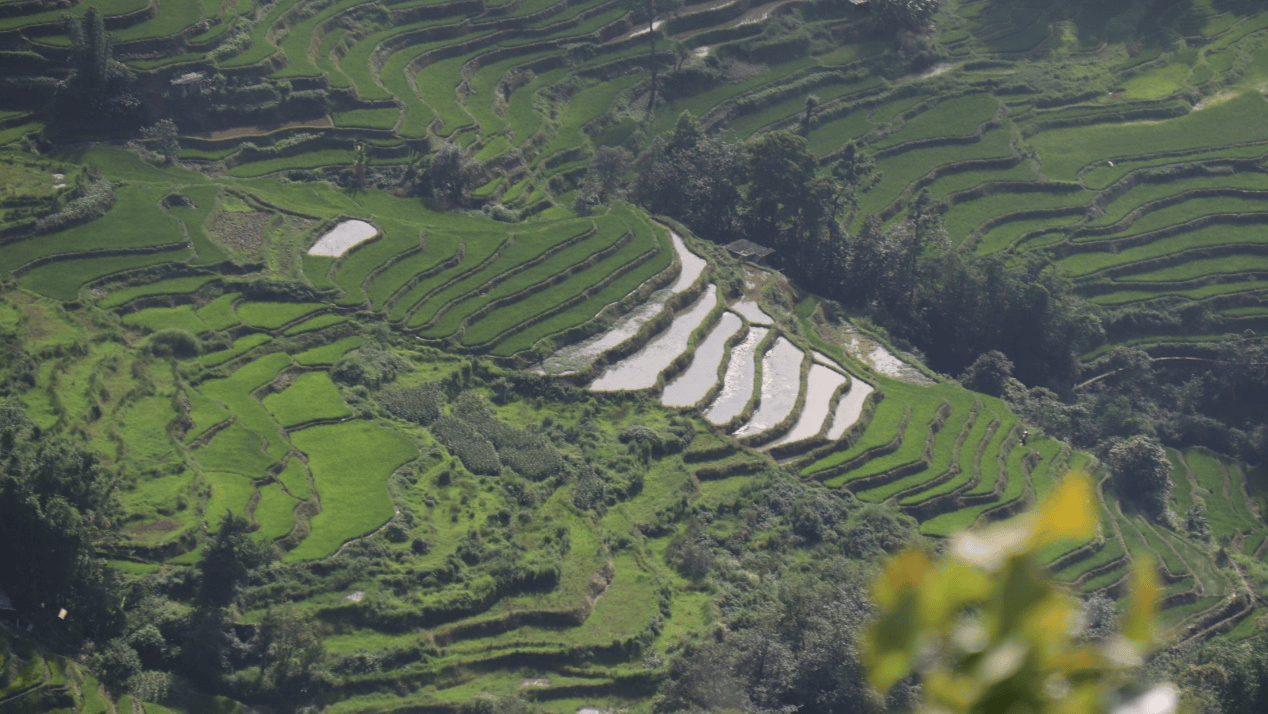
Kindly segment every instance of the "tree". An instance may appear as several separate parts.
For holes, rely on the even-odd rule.
[[[173,163],[179,158],[181,150],[179,142],[179,131],[175,122],[169,118],[161,120],[152,126],[146,127],[142,130],[143,137],[153,142],[157,147],[158,152],[164,158],[164,163],[169,165]]]
[[[623,184],[622,179],[632,159],[631,153],[623,147],[604,146],[599,148],[592,160],[579,192],[576,202],[579,209],[584,210],[596,205],[605,204],[621,190]]]
[[[28,420],[16,402],[0,403],[0,544],[0,581],[24,617],[53,616],[63,607],[71,612],[70,626],[96,632],[109,629],[118,617],[118,598],[110,593],[112,579],[94,556],[96,545],[108,537],[119,514],[116,477],[99,465],[97,457],[81,444],[64,437],[49,437]]]
[[[802,214],[810,205],[807,187],[816,176],[817,160],[809,150],[805,138],[787,131],[773,131],[761,134],[746,145],[749,213],[753,220],[753,231],[768,236],[768,240],[778,238],[781,229],[800,229]]]
[[[672,158],[679,153],[693,149],[699,145],[704,136],[704,131],[698,120],[690,111],[684,110],[679,116],[676,122],[675,127],[664,147],[665,155]]]
[[[1120,633],[1103,641],[1078,641],[1078,632],[1069,626],[1082,606],[1075,596],[1049,580],[1042,555],[1049,544],[1092,538],[1097,532],[1094,485],[1086,474],[1070,473],[1035,512],[980,532],[966,532],[953,537],[944,555],[935,561],[916,548],[893,557],[871,589],[879,614],[865,636],[863,651],[869,681],[881,691],[918,672],[922,687],[920,710],[964,714],[1028,711],[1037,714],[1091,714],[1108,711],[1173,713],[1178,709],[1179,690],[1169,682],[1145,689],[1134,682],[1133,673],[1153,646],[1157,603],[1160,592],[1157,573],[1151,564],[1138,560],[1132,575],[1133,585]]]
[[[368,163],[368,159],[365,145],[358,141],[355,144],[352,167],[356,189],[364,188]]]
[[[466,155],[462,148],[452,142],[444,142],[429,159],[421,177],[421,187],[424,194],[442,206],[451,208],[463,205],[468,191],[477,184],[484,171],[480,162]]]
[[[818,107],[820,102],[817,94],[809,94],[806,98],[804,105],[801,121],[801,130],[802,134],[808,133],[813,126],[814,113]]]
[[[741,205],[740,183],[744,169],[744,157],[738,145],[703,135],[697,122],[684,112],[667,142],[657,144],[651,151],[652,157],[637,177],[633,192],[634,199],[653,212],[665,214],[681,221],[702,237],[712,240],[720,240],[731,235],[735,228]]]
[[[79,24],[67,20],[69,38],[71,42],[74,61],[74,75],[71,81],[88,96],[96,98],[104,96],[108,90],[112,67],[113,53],[113,42],[106,32],[102,15],[95,6],[87,11]]]
[[[257,649],[260,659],[259,669],[261,677],[280,697],[293,701],[294,697],[306,695],[325,658],[325,650],[321,632],[312,618],[298,610],[292,605],[269,608],[260,625]]]
[[[104,119],[132,117],[140,107],[140,100],[130,95],[128,89],[133,80],[133,75],[123,64],[114,58],[113,42],[106,31],[101,11],[92,6],[78,22],[67,16],[64,21],[71,46],[71,74],[59,94],[59,112],[56,118],[62,121],[98,124]]]
[[[981,354],[958,379],[966,388],[1000,398],[1004,396],[1009,382],[1012,378],[1013,364],[1003,353],[996,350],[991,350]]]
[[[250,523],[244,518],[227,511],[220,518],[218,530],[206,544],[199,565],[201,580],[199,599],[204,606],[215,608],[229,605],[235,597],[239,586],[253,571],[271,561],[274,557],[268,547],[260,544],[250,535]]]
[[[1154,440],[1143,436],[1137,436],[1114,445],[1108,452],[1108,461],[1112,471],[1116,488],[1123,498],[1134,503],[1151,518],[1162,518],[1167,511],[1170,492],[1172,486],[1169,476],[1171,466],[1164,448]]]
[[[658,66],[656,56],[656,40],[658,25],[657,18],[662,17],[683,4],[683,0],[631,0],[634,17],[635,21],[645,21],[647,25],[647,34],[649,41],[649,62],[651,74],[651,83],[647,108],[649,114],[654,110],[657,91]]]
[[[870,4],[872,13],[885,25],[892,28],[918,30],[922,29],[933,23],[933,18],[939,8],[940,0],[871,0]]]

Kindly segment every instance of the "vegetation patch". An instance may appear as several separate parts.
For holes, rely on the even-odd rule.
[[[411,440],[384,427],[365,421],[354,421],[333,425],[314,426],[290,435],[295,447],[308,456],[310,469],[322,506],[321,512],[311,518],[312,533],[296,548],[287,554],[287,560],[294,561],[325,557],[332,554],[346,541],[369,533],[392,517],[395,510],[387,488],[387,479],[397,468],[418,457],[418,448]]]

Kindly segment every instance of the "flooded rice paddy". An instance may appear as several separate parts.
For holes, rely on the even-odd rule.
[[[827,438],[831,440],[839,439],[849,427],[859,420],[866,398],[875,390],[872,386],[854,377],[847,393],[839,400],[832,424],[827,433]]]
[[[670,231],[671,241],[681,263],[681,273],[670,290],[674,294],[684,291],[693,284],[703,271],[707,264],[706,260],[696,255],[687,248],[681,238],[677,233]]]
[[[754,300],[741,300],[732,305],[731,309],[735,311],[741,315],[751,323],[761,325],[768,325],[773,324],[773,320],[766,312],[762,310]]]
[[[917,369],[901,359],[880,343],[852,329],[845,329],[843,347],[852,356],[861,360],[883,375],[911,383],[923,385],[931,385],[935,383]]]
[[[760,433],[782,422],[794,409],[801,386],[800,371],[804,354],[801,349],[781,335],[763,358],[763,373],[760,404],[748,423],[732,434],[741,437]]]
[[[816,350],[812,350],[812,354],[815,362],[819,364],[833,368],[839,371],[843,371],[843,369],[836,361],[824,354]]]
[[[349,220],[341,223],[325,234],[308,250],[308,255],[330,257],[339,257],[355,246],[375,236],[379,232],[374,226],[367,222],[359,220]]]
[[[725,312],[714,327],[696,348],[693,359],[689,367],[665,386],[661,399],[662,404],[673,407],[691,407],[703,399],[718,379],[717,372],[725,353],[725,342],[738,331],[743,324],[741,318],[730,312]]]
[[[768,332],[768,328],[752,327],[744,340],[732,350],[731,359],[726,370],[722,387],[704,418],[715,424],[723,424],[740,414],[752,395],[755,375],[755,349]]]
[[[688,250],[680,237],[671,231],[671,240],[681,265],[680,275],[670,287],[656,291],[641,305],[617,319],[607,331],[577,343],[563,347],[548,357],[530,371],[551,375],[565,375],[586,369],[602,354],[633,337],[646,322],[659,314],[670,297],[685,290],[693,284],[707,265],[706,261]]]
[[[847,378],[839,372],[821,364],[811,365],[807,380],[807,394],[800,417],[792,429],[787,434],[773,442],[771,446],[800,441],[816,436],[822,428],[829,415],[832,397],[838,387],[846,382]]]
[[[716,287],[710,284],[700,299],[687,310],[675,317],[669,327],[647,343],[642,349],[609,367],[590,385],[590,389],[599,391],[638,390],[655,386],[660,373],[687,349],[691,335],[703,322],[717,303]]]

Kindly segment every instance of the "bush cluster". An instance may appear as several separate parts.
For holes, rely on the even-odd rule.
[[[394,354],[374,345],[365,345],[344,356],[331,372],[332,379],[350,386],[360,385],[373,389],[392,381],[400,374],[408,370],[410,365]]]
[[[115,195],[112,183],[105,179],[98,179],[89,182],[81,196],[69,202],[58,211],[36,221],[36,230],[41,233],[55,232],[78,224],[88,222],[103,215],[114,205]]]
[[[493,444],[471,425],[462,419],[451,415],[446,415],[436,420],[430,427],[433,434],[449,451],[460,459],[467,470],[475,474],[486,475],[495,475],[501,472],[501,463],[498,453]]]
[[[541,481],[559,472],[563,466],[562,457],[539,435],[509,426],[498,420],[484,400],[472,392],[460,395],[453,409],[454,415],[458,416],[491,441],[504,463],[523,477],[536,481]]]
[[[378,398],[381,404],[394,416],[426,426],[431,424],[442,416],[442,407],[445,401],[443,392],[436,383],[425,383],[416,386],[396,389],[381,393]]]

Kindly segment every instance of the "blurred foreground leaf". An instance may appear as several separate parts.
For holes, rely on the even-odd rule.
[[[954,535],[945,554],[935,561],[916,549],[895,555],[872,587],[879,613],[864,639],[864,659],[871,684],[883,692],[913,673],[924,683],[921,711],[947,713],[1173,714],[1179,701],[1172,684],[1142,690],[1132,678],[1152,642],[1159,581],[1152,563],[1138,560],[1122,634],[1097,645],[1077,641],[1082,627],[1079,600],[1073,593],[1051,581],[1039,560],[1039,550],[1053,543],[1093,538],[1097,531],[1095,487],[1087,473],[1070,472],[1035,511],[979,531]]]

